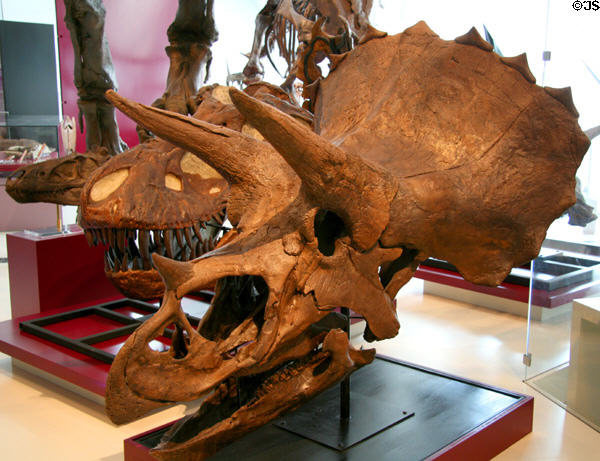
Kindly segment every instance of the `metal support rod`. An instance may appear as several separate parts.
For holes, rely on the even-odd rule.
[[[343,422],[349,420],[350,416],[350,378],[348,375],[340,384],[340,418]],[[346,316],[346,331],[349,339],[350,337],[350,311],[348,308],[342,307],[341,312],[342,315]]]
[[[62,232],[63,230],[62,219],[61,206],[57,204],[56,206],[57,216],[57,230],[58,232]]]

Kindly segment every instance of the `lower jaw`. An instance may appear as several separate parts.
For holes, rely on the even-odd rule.
[[[240,402],[238,384],[243,380],[230,379],[220,384],[197,412],[176,423],[163,437],[160,444],[151,451],[152,455],[161,460],[176,461],[206,459],[231,442],[289,411],[293,410],[302,404],[341,380],[347,375],[374,359],[374,350],[356,350],[349,346],[346,334],[340,330],[333,330],[326,337],[322,350],[313,352],[309,357],[283,367],[267,378],[258,386],[254,395],[242,397],[245,401]]]
[[[159,298],[163,296],[165,289],[162,279],[157,271],[153,269],[151,270],[132,270],[115,272],[111,271],[105,271],[106,276],[121,293],[130,298],[146,300]]]

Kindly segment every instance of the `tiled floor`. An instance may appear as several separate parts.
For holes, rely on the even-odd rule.
[[[578,420],[522,382],[524,371],[521,362],[525,341],[526,321],[521,318],[429,295],[422,295],[422,282],[414,280],[401,291],[398,301],[401,332],[396,338],[377,344],[380,353],[534,396],[535,400],[534,431],[497,457],[498,461],[527,460],[600,460],[600,434]],[[0,354],[0,430],[2,445],[0,458],[8,460],[84,460],[117,461],[123,459],[122,444],[123,439],[177,418],[191,409],[181,405],[154,414],[134,423],[118,427],[109,422],[100,405],[29,373],[13,368],[10,357]],[[0,263],[0,321],[10,317],[10,304],[6,263]],[[0,258],[6,255],[4,234],[0,234]]]

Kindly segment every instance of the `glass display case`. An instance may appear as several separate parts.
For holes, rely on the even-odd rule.
[[[43,160],[57,155],[58,146],[59,106],[54,32],[53,25],[6,21],[0,21],[0,55],[1,59],[0,76],[2,94],[0,100],[0,168],[4,173],[9,172],[24,164]]]

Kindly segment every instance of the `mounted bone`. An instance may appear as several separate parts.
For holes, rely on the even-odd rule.
[[[330,60],[330,72],[335,70],[340,63],[344,60],[348,53],[347,51],[347,53],[339,54],[332,54],[328,55],[328,59]]]
[[[298,39],[301,41],[306,41],[310,40],[311,32],[314,22],[306,18],[302,15],[296,12],[292,3],[292,0],[282,0],[275,13],[283,17],[295,26],[298,32]]]

